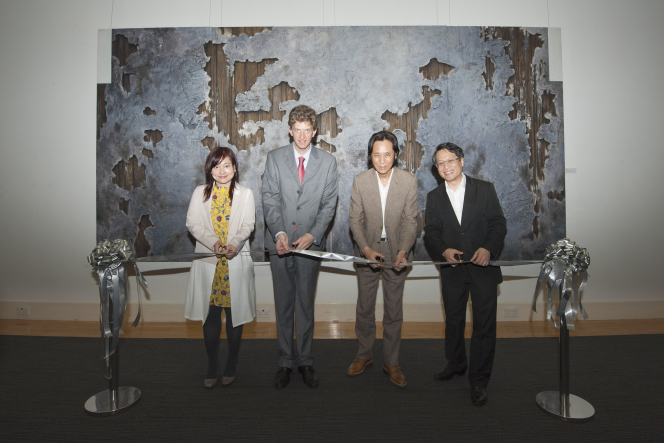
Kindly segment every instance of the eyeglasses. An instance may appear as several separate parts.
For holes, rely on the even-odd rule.
[[[450,165],[455,164],[453,163],[461,158],[458,157],[456,158],[438,162],[437,165],[439,167],[444,167],[449,164]]]

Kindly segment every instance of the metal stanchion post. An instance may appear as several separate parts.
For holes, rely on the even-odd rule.
[[[102,391],[94,395],[87,400],[85,404],[86,412],[92,415],[111,415],[123,412],[133,406],[140,400],[141,392],[139,389],[132,387],[119,387],[118,364],[118,353],[119,347],[116,347],[115,352],[110,355],[109,359],[104,361],[105,367],[105,376],[108,380],[109,384],[108,390]],[[110,349],[110,338],[103,337],[106,350]],[[113,312],[113,304],[112,297],[109,297],[109,301],[108,312]],[[113,329],[113,321],[111,315],[110,324],[111,331]]]
[[[537,404],[546,412],[565,421],[586,421],[592,418],[595,412],[594,407],[588,402],[581,398],[569,393],[569,377],[570,373],[569,360],[569,333],[565,316],[563,315],[560,322],[559,357],[559,391],[544,391],[537,394],[536,399]]]

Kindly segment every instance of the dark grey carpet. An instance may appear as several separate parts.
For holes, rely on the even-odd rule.
[[[306,388],[300,377],[293,377],[288,387],[280,392],[272,386],[277,361],[276,340],[243,340],[237,379],[231,387],[202,388],[206,362],[203,340],[173,339],[122,339],[120,350],[120,385],[139,387],[143,396],[136,407],[120,415],[102,418],[87,416],[83,406],[88,397],[106,388],[100,361],[101,339],[0,336],[0,441],[96,442],[157,441],[165,442],[194,441],[388,441],[474,441],[554,442],[663,441],[664,393],[662,376],[664,335],[637,336],[581,337],[571,339],[571,392],[592,403],[597,416],[588,423],[564,423],[543,413],[534,401],[539,391],[557,389],[558,369],[557,338],[499,339],[487,406],[472,406],[466,377],[440,383],[431,376],[444,366],[443,340],[402,340],[401,364],[408,381],[407,389],[394,388],[381,370],[380,341],[376,342],[376,364],[359,377],[350,378],[344,373],[355,354],[356,340],[314,340],[315,366],[320,374],[320,389]],[[225,345],[221,348],[223,369]]]

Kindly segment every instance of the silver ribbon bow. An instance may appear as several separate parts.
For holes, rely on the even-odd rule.
[[[126,270],[125,263],[134,261],[134,254],[133,250],[126,240],[117,239],[112,241],[108,240],[100,241],[88,257],[88,261],[99,276],[100,306],[100,330],[105,338],[104,359],[108,362],[109,357],[116,351],[119,335],[123,333],[121,329],[127,304],[126,284]],[[140,284],[147,290],[147,283],[134,262],[137,282],[137,292]],[[136,327],[140,319],[141,313],[141,304],[139,295],[139,311],[131,327]],[[109,299],[112,307],[112,312],[109,312]]]
[[[563,239],[545,249],[545,257],[535,290],[532,308],[536,313],[536,305],[539,289],[542,283],[546,279],[548,290],[548,296],[547,319],[551,321],[556,328],[560,329],[560,326],[553,317],[553,310],[552,293],[559,292],[559,306],[556,314],[560,319],[564,315],[568,330],[574,330],[574,319],[580,310],[584,319],[589,318],[581,302],[579,293],[585,288],[589,277],[587,270],[590,262],[589,254],[585,248],[580,248],[575,242],[568,239]],[[576,278],[582,274],[582,282],[579,286]]]

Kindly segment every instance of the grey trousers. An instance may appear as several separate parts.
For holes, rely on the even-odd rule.
[[[356,265],[359,288],[356,315],[355,331],[358,338],[358,347],[357,358],[367,359],[371,358],[376,334],[375,308],[379,281],[382,273],[383,283],[384,314],[383,319],[383,363],[388,366],[399,366],[399,355],[403,317],[403,291],[407,268],[398,273],[392,269],[373,269],[367,265]],[[381,242],[375,250],[385,256],[385,264],[392,264],[395,260],[391,257],[387,242]]]
[[[298,366],[313,365],[313,360],[311,353],[314,325],[314,303],[320,260],[291,254],[282,256],[275,253],[270,253],[270,260],[273,282],[279,354],[279,366],[291,368]],[[295,328],[297,345],[295,350],[293,334]]]

